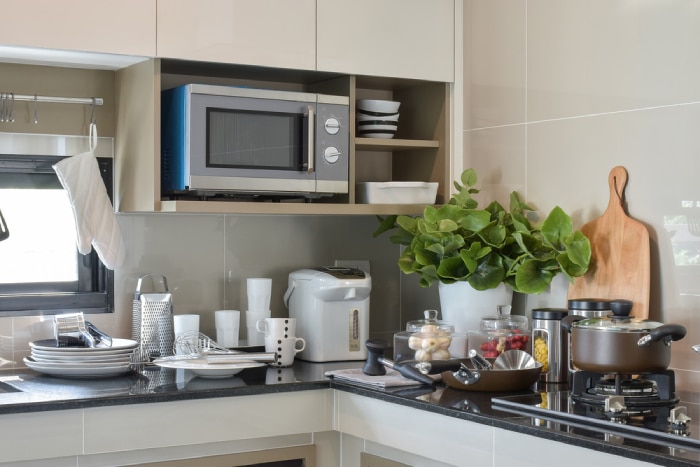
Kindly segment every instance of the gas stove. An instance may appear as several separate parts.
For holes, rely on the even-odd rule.
[[[564,423],[569,426],[601,433],[607,437],[625,437],[672,447],[700,451],[700,422],[696,405],[684,402],[676,396],[673,371],[668,370],[658,374],[637,376],[609,375],[579,371],[573,373],[570,390],[566,390],[507,396],[492,397],[493,408],[504,411],[533,417],[535,425],[546,425],[550,423]]]

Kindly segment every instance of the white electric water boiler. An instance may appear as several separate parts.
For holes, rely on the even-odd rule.
[[[368,273],[356,268],[338,267],[320,267],[295,271],[289,274],[288,287],[283,299],[289,311],[289,318],[296,318],[296,334],[307,342],[305,349],[297,354],[296,358],[314,362],[365,360],[367,356],[367,350],[365,344],[369,334],[369,299],[371,288],[371,279]]]

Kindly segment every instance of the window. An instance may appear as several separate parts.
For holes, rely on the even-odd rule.
[[[0,316],[51,314],[80,311],[87,313],[113,312],[113,272],[104,267],[94,250],[89,255],[80,255],[77,250],[74,220],[67,194],[63,189],[51,166],[66,156],[20,155],[0,155],[0,208],[11,236],[0,243]],[[98,162],[110,199],[112,195],[112,159],[99,157]]]

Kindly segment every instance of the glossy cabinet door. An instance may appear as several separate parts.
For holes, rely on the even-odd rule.
[[[445,82],[454,82],[455,0],[318,0],[317,36],[317,70],[330,71],[360,75],[411,78]]]
[[[0,30],[0,44],[7,46],[14,46],[141,56],[151,56],[155,55],[156,37],[156,0],[127,0],[113,1],[75,0],[24,0],[20,1],[3,2],[1,12],[3,20]]]
[[[158,0],[157,19],[157,57],[253,65],[310,70],[315,68],[316,0]]]

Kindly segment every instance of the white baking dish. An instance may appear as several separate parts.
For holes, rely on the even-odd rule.
[[[415,182],[366,182],[357,184],[356,199],[358,203],[369,204],[434,204],[436,199],[438,183],[422,182],[417,181]]]

